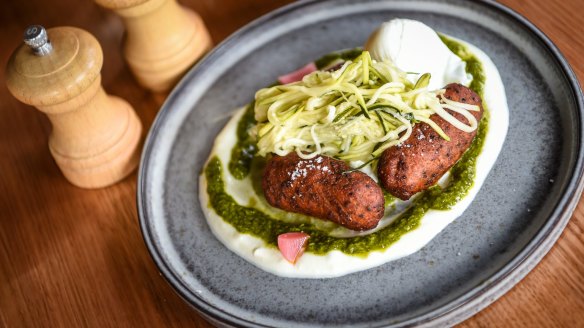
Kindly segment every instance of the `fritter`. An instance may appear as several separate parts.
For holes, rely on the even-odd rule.
[[[424,123],[419,123],[414,126],[411,136],[404,143],[389,148],[383,152],[378,163],[378,175],[380,184],[386,191],[403,200],[407,200],[415,194],[436,184],[441,177],[456,163],[470,146],[477,132],[463,132],[443,119],[439,115],[435,114],[429,117],[434,122],[449,136],[450,141],[443,139],[432,127]],[[481,111],[470,111],[479,122],[483,113],[481,98],[472,90],[460,84],[452,84],[446,86],[445,98],[458,102],[481,106]],[[449,111],[454,117],[462,122],[466,122],[465,118],[460,114]]]
[[[295,153],[291,153],[285,156],[274,156],[268,160],[263,176],[262,185],[266,199],[270,205],[284,210],[308,215],[334,222],[349,229],[359,231],[371,229],[377,226],[384,213],[384,197],[381,188],[371,177],[359,171],[354,171],[343,161],[324,156],[320,156],[310,159],[302,159]]]

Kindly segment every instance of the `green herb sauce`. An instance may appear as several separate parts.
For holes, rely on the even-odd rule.
[[[434,186],[423,193],[408,210],[388,226],[368,235],[348,238],[333,237],[309,223],[295,223],[287,222],[271,216],[257,209],[240,205],[225,191],[222,164],[218,157],[212,157],[204,171],[207,181],[207,191],[211,206],[219,216],[234,227],[238,232],[253,235],[263,240],[269,245],[277,248],[277,236],[285,232],[303,231],[311,236],[307,251],[317,254],[324,254],[333,250],[338,250],[350,255],[365,256],[372,251],[385,249],[398,240],[406,233],[417,228],[426,212],[431,209],[440,210],[447,210],[467,195],[474,183],[476,164],[476,160],[482,149],[488,126],[488,111],[483,103],[485,111],[479,125],[477,134],[471,146],[451,170],[451,179],[447,187]],[[247,132],[255,123],[252,103],[240,121],[237,130],[238,141],[232,152],[231,159],[228,166],[232,175],[241,180],[248,175],[257,149]],[[483,97],[485,77],[481,62],[460,43],[441,35],[443,42],[457,55],[467,63],[467,72],[473,75],[473,81],[469,87]],[[348,51],[330,54],[316,61],[317,67],[322,68],[337,59],[347,59],[360,54],[361,49],[353,49]],[[391,195],[386,194],[386,207],[393,199]],[[253,189],[260,189],[256,182]]]
[[[240,205],[225,191],[221,161],[215,156],[209,162],[204,171],[207,181],[207,191],[210,201],[210,205],[218,215],[234,227],[239,232],[253,235],[263,240],[271,246],[277,247],[277,236],[283,233],[297,231],[302,231],[307,233],[311,236],[307,251],[319,254],[324,254],[332,250],[339,250],[348,254],[366,256],[370,251],[378,249],[385,249],[398,240],[401,236],[419,225],[418,213],[421,209],[420,205],[413,207],[388,227],[368,235],[350,238],[341,238],[329,236],[325,232],[315,228],[310,224],[303,223],[297,224],[285,222],[274,218],[254,208]]]
[[[252,161],[257,151],[257,146],[255,141],[250,136],[249,131],[256,123],[254,112],[254,101],[248,105],[244,114],[238,123],[237,130],[237,142],[232,150],[229,165],[228,165],[231,175],[240,180],[244,179],[249,174]]]

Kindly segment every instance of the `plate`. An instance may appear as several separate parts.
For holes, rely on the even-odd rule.
[[[508,290],[528,273],[550,249],[567,223],[581,193],[583,173],[582,139],[583,107],[582,91],[566,61],[552,43],[528,21],[503,6],[493,2],[457,0],[437,1],[379,1],[301,1],[271,13],[251,23],[218,46],[186,75],[167,100],[152,126],[144,148],[138,181],[138,207],[141,227],[147,247],[161,272],[180,295],[213,323],[223,326],[266,326],[297,327],[449,325],[462,321],[485,307]],[[331,51],[362,45],[370,33],[382,22],[397,17],[420,20],[436,30],[472,43],[485,51],[499,68],[506,90],[510,112],[510,127],[502,152],[475,200],[466,212],[419,252],[373,269],[333,279],[292,279],[275,276],[256,268],[227,249],[213,236],[204,218],[198,198],[198,177],[216,136],[234,109],[251,101],[256,90],[273,82],[277,76],[295,69]]]

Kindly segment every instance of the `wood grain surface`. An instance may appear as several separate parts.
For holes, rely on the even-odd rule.
[[[151,93],[139,87],[122,59],[121,48],[123,29],[120,18],[90,1],[66,0],[4,0],[0,5],[0,327],[153,327],[211,327],[200,316],[178,297],[157,270],[146,249],[140,232],[135,203],[136,173],[116,185],[101,190],[83,190],[68,183],[60,173],[46,146],[51,125],[43,114],[20,103],[10,95],[5,85],[5,65],[12,51],[21,41],[24,28],[31,24],[41,24],[47,27],[71,25],[84,28],[96,36],[104,50],[103,85],[108,93],[122,97],[130,102],[137,111],[146,129],[150,126],[165,96]],[[461,324],[462,327],[575,327],[584,325],[584,202],[581,201],[560,240],[538,266],[521,282],[508,293],[483,311]],[[507,5],[530,19],[556,43],[572,65],[580,81],[584,81],[584,36],[582,32],[584,5],[583,0],[501,0]],[[197,11],[206,23],[216,44],[248,22],[269,11],[286,4],[289,0],[181,0],[183,4]]]

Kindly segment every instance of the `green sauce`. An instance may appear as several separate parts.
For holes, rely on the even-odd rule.
[[[482,97],[483,97],[486,78],[481,62],[462,44],[443,35],[439,34],[442,41],[450,50],[464,61],[466,62],[466,71],[472,75],[473,79],[469,87]],[[484,114],[489,114],[486,110]]]
[[[232,150],[231,157],[228,167],[231,174],[237,179],[242,180],[249,174],[252,161],[257,151],[257,146],[255,141],[250,136],[249,131],[256,123],[254,112],[254,102],[248,105],[244,114],[238,123],[237,130],[237,142]]]
[[[253,235],[263,240],[269,245],[277,248],[277,236],[285,232],[303,231],[311,236],[307,251],[317,254],[324,254],[333,250],[338,250],[351,255],[366,256],[372,251],[385,249],[398,240],[406,233],[417,228],[426,212],[431,209],[446,211],[467,195],[474,183],[476,164],[476,160],[482,149],[487,131],[489,117],[487,108],[483,105],[485,111],[479,125],[477,134],[471,146],[463,156],[451,170],[451,180],[446,188],[435,186],[426,191],[399,217],[386,227],[368,235],[348,238],[344,238],[329,236],[326,232],[307,222],[297,223],[289,222],[267,214],[255,208],[239,205],[225,190],[221,161],[215,156],[209,162],[204,171],[207,181],[207,191],[211,206],[219,216],[234,227],[238,232]],[[249,174],[257,150],[247,131],[255,124],[252,104],[248,108],[239,123],[237,131],[238,141],[232,152],[231,160],[228,166],[231,174],[240,180]],[[483,97],[485,75],[480,61],[461,44],[447,37],[441,36],[444,43],[457,55],[467,63],[467,72],[473,75],[473,81],[469,87]],[[348,51],[325,56],[317,61],[317,67],[322,68],[338,58],[347,59],[361,49],[353,49]],[[390,195],[386,195],[386,206],[394,200]],[[257,180],[253,189],[260,189]],[[260,178],[252,171],[254,180]]]
[[[436,194],[432,202],[431,208],[441,210],[448,210],[466,195],[474,183],[476,164],[476,159],[481,152],[488,129],[489,113],[487,106],[484,102],[483,105],[484,112],[478,127],[477,134],[469,148],[458,162],[453,167],[450,172],[452,177],[451,181],[447,187]],[[477,93],[482,98],[484,98],[484,90],[486,78],[481,62],[462,44],[443,35],[440,35],[441,40],[456,55],[466,62],[466,71],[474,77],[469,87]]]
[[[400,238],[404,234],[416,228],[419,224],[419,219],[423,214],[418,214],[421,210],[421,206],[416,206],[410,209],[396,221],[387,227],[369,235],[350,238],[342,238],[329,236],[323,231],[315,229],[313,225],[304,223],[297,224],[282,221],[274,218],[254,208],[240,205],[225,191],[221,161],[215,156],[209,162],[204,171],[207,181],[207,191],[210,201],[210,205],[218,215],[235,228],[239,232],[253,235],[263,240],[269,245],[276,247],[278,235],[288,232],[302,231],[307,233],[311,236],[307,251],[319,254],[324,254],[332,250],[339,250],[348,254],[365,256],[372,250],[385,249]]]
[[[384,190],[383,191],[384,199],[384,203],[385,207],[389,206],[389,205],[394,203],[397,198],[396,197],[392,195],[388,192]]]

